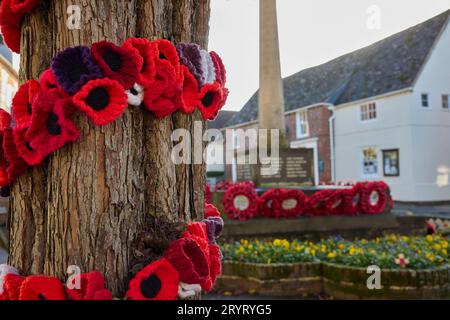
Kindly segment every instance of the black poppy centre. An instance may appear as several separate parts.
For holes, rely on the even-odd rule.
[[[151,274],[150,276],[140,282],[140,287],[142,295],[149,299],[151,299],[157,296],[161,289],[161,281],[157,275],[155,274]]]
[[[53,112],[49,114],[47,120],[47,128],[48,132],[52,135],[60,135],[61,133],[61,127],[58,123],[58,116],[54,113]]]
[[[105,62],[111,70],[115,72],[120,70],[122,66],[122,57],[118,53],[110,51],[109,51],[104,54],[103,58]]]
[[[107,89],[102,87],[97,87],[91,90],[86,98],[86,103],[93,109],[97,111],[103,110],[104,109],[109,105],[110,97],[109,93]]]
[[[211,106],[214,101],[215,96],[215,92],[210,91],[206,93],[202,99],[202,102],[203,106],[207,107]]]

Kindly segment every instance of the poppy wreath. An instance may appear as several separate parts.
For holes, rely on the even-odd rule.
[[[330,197],[334,194],[334,190],[322,190],[315,193],[310,197],[308,199],[306,207],[306,214],[312,216],[327,216],[331,214],[327,211],[327,202]]]
[[[61,51],[53,57],[51,67],[43,72],[38,80],[31,79],[22,84],[12,100],[12,117],[1,109],[0,120],[0,188],[6,188],[30,166],[40,165],[48,156],[68,143],[78,140],[80,135],[76,126],[72,119],[76,112],[83,114],[96,126],[106,125],[116,120],[124,113],[128,106],[142,106],[158,118],[168,116],[177,111],[189,114],[198,109],[205,120],[212,120],[225,103],[228,93],[226,87],[226,72],[221,59],[215,52],[208,52],[193,44],[179,44],[175,46],[169,41],[161,39],[153,41],[143,38],[128,38],[121,46],[107,41],[96,42],[90,46],[75,46]],[[20,39],[20,24],[24,15],[39,4],[40,0],[3,0],[0,9],[0,24],[5,40],[8,45]],[[6,189],[2,190],[1,194],[7,194]]]
[[[264,217],[269,218],[273,218],[277,216],[277,210],[280,206],[281,189],[269,189],[268,191],[264,192],[264,194],[258,198],[258,214]]]
[[[381,181],[379,182],[369,182],[365,184],[361,187],[361,199],[360,204],[361,210],[363,214],[374,215],[383,213],[389,203],[390,198],[389,195],[389,189],[386,183]]]
[[[334,190],[334,191],[326,200],[324,206],[329,215],[342,215],[344,206],[344,195],[342,191],[343,190]]]
[[[238,183],[229,188],[224,194],[222,199],[223,209],[230,219],[244,220],[248,220],[254,218],[257,212],[258,204],[258,196],[255,189],[253,184],[245,182],[241,182],[243,183]]]
[[[279,189],[279,200],[274,202],[273,203],[272,207],[275,212],[275,218],[293,218],[302,215],[305,209],[305,205],[307,201],[307,197],[301,190],[289,189]]]
[[[353,186],[353,187],[349,189],[345,189],[341,191],[344,201],[343,205],[342,212],[345,215],[352,216],[357,215],[360,211],[361,191],[362,183],[358,183]]]

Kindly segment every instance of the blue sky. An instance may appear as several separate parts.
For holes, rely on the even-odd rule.
[[[428,19],[450,8],[450,0],[310,0],[306,1],[296,0],[277,0],[282,76],[287,76],[303,69],[323,63],[349,52],[363,47]],[[239,110],[256,90],[259,82],[259,20],[259,0],[211,0],[211,13],[209,49],[217,51],[222,57],[228,70],[228,86],[231,92],[225,109]]]

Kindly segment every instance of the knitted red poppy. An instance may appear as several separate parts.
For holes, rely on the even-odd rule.
[[[1,2],[0,15],[0,24],[3,25],[16,25],[20,27],[20,24],[24,14],[20,14],[15,12],[11,9],[11,1],[13,0],[4,0]]]
[[[180,68],[180,63],[178,53],[173,43],[167,40],[163,39],[154,40],[154,44],[156,45],[156,63],[161,65],[166,65],[172,71],[175,78],[179,77],[181,71]]]
[[[204,217],[204,218],[215,217],[220,217],[220,213],[217,208],[213,205],[205,202]]]
[[[187,230],[192,234],[196,236],[200,237],[206,240],[208,239],[207,237],[206,226],[204,222],[190,222],[187,226]]]
[[[199,284],[201,285],[205,283],[209,280],[209,272],[208,259],[198,243],[198,242],[190,238],[180,238],[172,243],[165,253],[164,256],[173,266],[178,272],[181,281],[188,284]]]
[[[300,190],[290,189],[280,189],[280,196],[279,200],[275,203],[277,213],[276,218],[290,218],[297,217],[301,215],[305,209],[305,206],[307,199],[306,195]]]
[[[25,277],[18,275],[10,273],[5,276],[4,281],[4,295],[8,298],[4,300],[19,300],[20,293],[20,289],[22,284],[25,279]]]
[[[326,206],[326,202],[328,199],[334,192],[333,190],[322,190],[317,192],[310,197],[308,199],[307,203],[306,214],[313,216],[325,216],[330,214],[327,210]]]
[[[84,112],[92,121],[96,125],[105,125],[115,120],[123,113],[127,106],[127,96],[124,89],[120,83],[115,80],[104,78],[89,81],[86,85],[84,85],[78,93],[73,96],[73,102],[77,108]]]
[[[46,156],[58,149],[63,147],[66,143],[76,141],[79,137],[79,132],[75,125],[70,119],[75,109],[70,99],[61,99],[58,95],[58,90],[54,89],[48,91],[44,91],[38,94],[35,101],[31,125],[26,134],[26,138],[32,149],[37,151]]]
[[[42,90],[59,89],[63,90],[57,81],[55,76],[51,68],[44,70],[39,79],[39,82]]]
[[[28,277],[23,281],[21,285],[20,290],[19,300],[66,300],[65,290],[60,280],[56,278],[48,276],[42,276],[34,275]]]
[[[16,124],[26,124],[31,121],[32,109],[32,105],[35,97],[40,90],[40,85],[38,81],[34,80],[28,80],[20,86],[12,101],[12,114]]]
[[[225,101],[224,97],[224,93],[222,87],[218,82],[215,82],[211,84],[205,84],[201,89],[198,96],[200,103],[198,107],[202,115],[203,119],[208,120],[212,120],[215,118],[219,111],[223,106]]]
[[[208,271],[210,273],[209,266],[210,265],[209,256],[210,256],[208,239],[206,235],[206,231],[203,223],[191,223],[191,227],[196,233],[189,232],[185,232],[182,236],[182,238],[189,238],[195,240],[201,249],[207,261]],[[208,276],[203,283],[199,283],[204,291],[208,292],[212,288],[212,284],[210,276]],[[189,230],[189,225],[188,228]]]
[[[0,108],[0,187],[5,187],[9,184],[9,180],[7,172],[8,164],[3,148],[4,135],[4,131],[9,129],[10,128],[11,118],[10,114],[4,110]]]
[[[181,101],[180,110],[183,112],[188,114],[193,112],[197,108],[200,103],[198,99],[199,86],[197,81],[195,78],[186,66],[182,65],[183,83],[183,91],[181,97]]]
[[[6,161],[8,166],[6,172],[10,183],[14,181],[24,172],[29,168],[29,165],[20,157],[15,144],[12,129],[8,128],[3,131],[3,148]]]
[[[220,83],[224,87],[226,83],[226,70],[223,63],[221,58],[220,57],[216,52],[212,51],[211,53],[210,51],[210,55],[214,64],[216,77],[216,81]]]
[[[20,33],[21,31],[20,26],[14,24],[10,25],[9,24],[5,25],[2,24],[0,27],[2,36],[4,41],[8,48],[10,48],[13,52],[18,53],[20,52]]]
[[[69,297],[74,300],[112,300],[112,294],[109,290],[105,288],[104,278],[101,273],[95,271],[91,271],[91,272],[80,275],[80,289],[72,289],[66,288],[66,292]]]
[[[120,47],[108,41],[103,41],[92,44],[91,49],[92,55],[94,59],[98,64],[102,70],[103,75],[108,78],[116,80],[126,89],[130,89],[135,82],[140,70],[139,66],[143,65],[142,58],[138,51],[133,46]]]
[[[209,249],[210,257],[209,255],[210,267],[210,276],[212,284],[213,286],[217,278],[221,273],[222,267],[222,256],[219,245],[211,244],[209,245]]]
[[[137,275],[130,281],[128,290],[126,294],[127,298],[133,300],[176,300],[178,292],[179,278],[177,270],[174,268],[168,260],[162,258],[150,264],[137,273]]]
[[[10,7],[12,11],[16,13],[23,14],[23,15],[28,13],[32,10],[39,4],[41,0],[10,0]]]
[[[13,131],[14,143],[15,141],[17,151],[20,157],[26,161],[29,165],[34,166],[39,164],[45,159],[46,155],[45,153],[41,152],[41,150],[32,148],[30,143],[28,139],[26,138],[26,134],[29,128],[28,124],[23,124],[18,126],[14,127]]]
[[[137,50],[142,59],[138,61],[138,68],[139,72],[135,81],[144,87],[147,87],[151,85],[155,79],[156,73],[155,61],[157,57],[157,52],[156,43],[152,42],[145,38],[137,38],[134,37],[127,39],[123,45],[124,48],[128,48],[131,47]]]
[[[267,190],[269,191],[264,192],[264,194],[258,198],[258,214],[268,218],[273,218],[277,216],[277,212],[276,210],[281,206],[279,205],[281,193],[280,189],[274,189],[276,188],[272,189]]]

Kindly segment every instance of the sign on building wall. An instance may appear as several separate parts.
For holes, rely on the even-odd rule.
[[[279,184],[286,183],[300,185],[314,185],[314,158],[313,149],[299,148],[301,149],[292,149],[280,150],[279,158],[270,158],[270,164],[266,165],[236,164],[236,175],[238,181],[247,181],[252,180],[258,185],[275,183]],[[262,163],[269,163],[268,158],[262,159]]]

